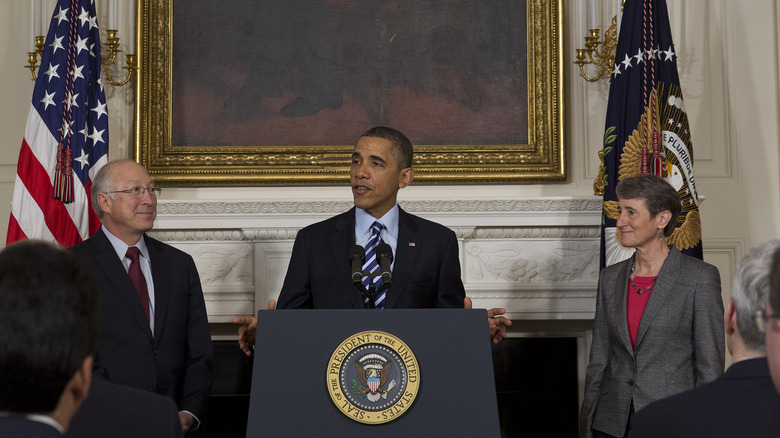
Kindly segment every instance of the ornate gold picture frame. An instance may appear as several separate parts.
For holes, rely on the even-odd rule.
[[[474,12],[457,10],[483,4],[464,0],[447,2],[396,1],[387,3],[412,8],[450,8],[430,15],[415,13],[414,24],[395,19],[387,4],[373,14],[382,14],[381,31],[367,22],[356,41],[338,40],[338,47],[360,47],[373,31],[381,43],[359,53],[353,65],[344,66],[344,58],[327,61],[338,81],[337,103],[330,102],[315,108],[294,107],[306,92],[306,67],[288,65],[301,61],[293,55],[279,61],[278,54],[295,53],[297,43],[284,36],[269,39],[283,41],[284,50],[271,52],[277,58],[251,65],[248,46],[234,47],[230,42],[244,31],[256,38],[254,44],[268,45],[251,25],[210,19],[209,27],[191,25],[201,10],[213,18],[212,5],[271,3],[291,8],[297,23],[283,23],[280,28],[293,28],[318,29],[297,19],[299,11],[323,6],[339,26],[361,26],[354,13],[340,22],[337,8],[348,3],[358,8],[376,2],[301,0],[241,0],[237,2],[216,2],[205,0],[138,0],[139,76],[136,86],[135,157],[157,182],[168,186],[313,185],[346,183],[353,143],[363,131],[377,124],[387,124],[407,133],[415,146],[415,182],[440,184],[557,182],[566,180],[563,138],[562,0],[512,0],[524,16],[494,13],[515,29],[526,48],[516,50],[498,37],[487,38],[471,28]],[[412,66],[417,56],[435,60],[424,66],[425,77],[433,77],[434,85],[393,76],[399,69],[386,46],[391,43],[409,50],[400,58]],[[258,90],[246,88],[257,83],[257,65],[273,67],[275,61],[289,70],[277,70],[289,87],[250,98]],[[492,73],[482,62],[486,60],[501,66],[525,65],[525,70],[497,85],[494,77],[473,79],[471,70]],[[233,50],[200,48],[189,35],[176,34],[176,29],[188,29],[208,36],[204,42],[225,37]],[[380,66],[381,73],[364,81],[343,77],[345,71],[360,70],[360,63]],[[457,131],[475,119],[485,125],[478,134],[458,137]],[[204,89],[218,82],[211,78],[191,80],[193,71],[222,75],[223,88]],[[396,117],[409,107],[424,108],[428,116],[412,116],[412,121]],[[340,110],[347,116],[362,114],[353,128],[349,122],[335,124]],[[232,134],[249,126],[274,128],[250,131],[243,137]],[[465,57],[476,65],[452,67],[452,61]],[[299,134],[316,139],[289,144]],[[279,131],[280,138],[257,136],[264,132]],[[499,90],[516,88],[519,92],[508,97]],[[495,59],[497,53],[512,53],[512,59]],[[315,65],[319,81],[328,70]],[[436,48],[440,53],[425,52],[420,46]],[[258,16],[262,7],[242,15]],[[487,110],[491,94],[497,106]],[[242,139],[260,137],[258,145]],[[399,113],[394,102],[407,104]],[[284,14],[272,18],[278,22],[287,19]],[[425,100],[437,93],[444,98]],[[314,41],[328,41],[318,34]],[[518,132],[512,139],[504,133]],[[394,33],[393,26],[405,26]],[[460,53],[446,52],[455,47]]]

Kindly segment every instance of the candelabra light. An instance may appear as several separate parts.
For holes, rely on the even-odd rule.
[[[601,40],[601,29],[589,29],[590,35],[585,37],[585,49],[576,49],[578,59],[573,62],[578,65],[580,70],[580,74],[587,82],[596,82],[603,77],[609,77],[614,66],[615,58],[615,52],[617,44],[617,16],[612,19],[611,25],[604,31],[603,40]],[[591,65],[595,67],[596,72],[594,76],[587,76],[586,71],[586,65]],[[593,72],[594,68],[587,68],[589,70]]]
[[[131,79],[137,67],[135,63],[135,54],[127,54],[125,65],[123,68],[127,70],[127,76],[122,80],[115,80],[109,68],[116,64],[117,55],[122,51],[119,47],[120,38],[116,36],[118,30],[110,29],[107,32],[107,42],[103,44],[104,48],[101,57],[102,71],[107,81],[114,86],[121,86],[127,84]]]
[[[37,78],[36,72],[39,66],[38,61],[38,57],[42,55],[45,42],[45,36],[35,36],[35,50],[27,53],[28,57],[28,63],[25,67],[31,70],[32,80],[34,82]]]
[[[124,68],[128,72],[124,79],[118,80],[114,78],[109,67],[115,66],[119,52],[123,52],[120,48],[120,38],[116,35],[118,30],[110,29],[107,32],[107,42],[103,44],[103,53],[101,56],[102,71],[105,78],[109,83],[115,86],[121,86],[127,84],[132,78],[133,74],[137,69],[135,58],[135,54],[127,54]],[[31,80],[35,81],[37,78],[37,72],[39,67],[38,58],[42,57],[45,41],[45,36],[35,36],[35,50],[27,53],[28,57],[28,63],[25,67],[31,70]]]

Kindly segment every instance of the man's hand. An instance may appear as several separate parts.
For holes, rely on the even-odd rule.
[[[194,417],[188,413],[184,411],[179,411],[178,414],[181,422],[182,428],[184,433],[186,433],[191,429],[195,422]]]
[[[506,310],[503,308],[493,308],[487,310],[488,315],[489,335],[492,342],[496,344],[506,337],[506,327],[512,326],[512,321],[505,317]],[[471,299],[469,297],[465,297],[464,302],[464,309],[472,309],[473,304]]]
[[[235,324],[241,324],[238,330],[238,342],[241,349],[247,356],[251,356],[255,342],[256,335],[257,317],[236,317],[231,321]],[[271,299],[267,306],[267,310],[274,310],[276,307],[276,300]]]

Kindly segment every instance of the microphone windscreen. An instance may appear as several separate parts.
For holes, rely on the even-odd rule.
[[[383,244],[378,245],[376,249],[377,259],[386,258],[391,262],[393,261],[393,256],[392,249],[389,244],[385,243],[381,243]]]

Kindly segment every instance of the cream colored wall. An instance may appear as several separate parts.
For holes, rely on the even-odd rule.
[[[696,179],[706,199],[702,207],[705,258],[720,267],[724,284],[724,296],[728,296],[734,263],[750,247],[767,239],[780,237],[780,159],[778,151],[778,93],[780,86],[777,25],[780,17],[774,0],[668,0],[673,32],[679,56],[680,74],[693,133],[696,164]],[[582,47],[582,36],[565,30],[565,65],[566,131],[568,182],[562,184],[466,186],[412,186],[401,191],[402,199],[445,197],[455,189],[460,197],[481,197],[487,191],[494,197],[589,195],[597,169],[608,89],[606,81],[587,83],[577,75],[571,62],[575,46]],[[4,14],[0,14],[0,73],[3,79],[0,83],[0,139],[0,229],[7,229],[16,163],[33,86],[28,70],[23,68],[29,46],[29,3],[22,0],[3,3]],[[350,198],[346,187],[248,187],[227,190],[222,188],[165,188],[165,199],[271,199]],[[132,99],[129,86],[118,88],[107,86],[110,120],[110,157],[131,157]],[[577,10],[577,0],[564,0],[566,29],[576,29],[577,19],[568,13]],[[602,3],[604,22],[613,14],[611,1]],[[129,22],[127,13],[120,13],[120,38]],[[106,1],[98,0],[98,14]]]

